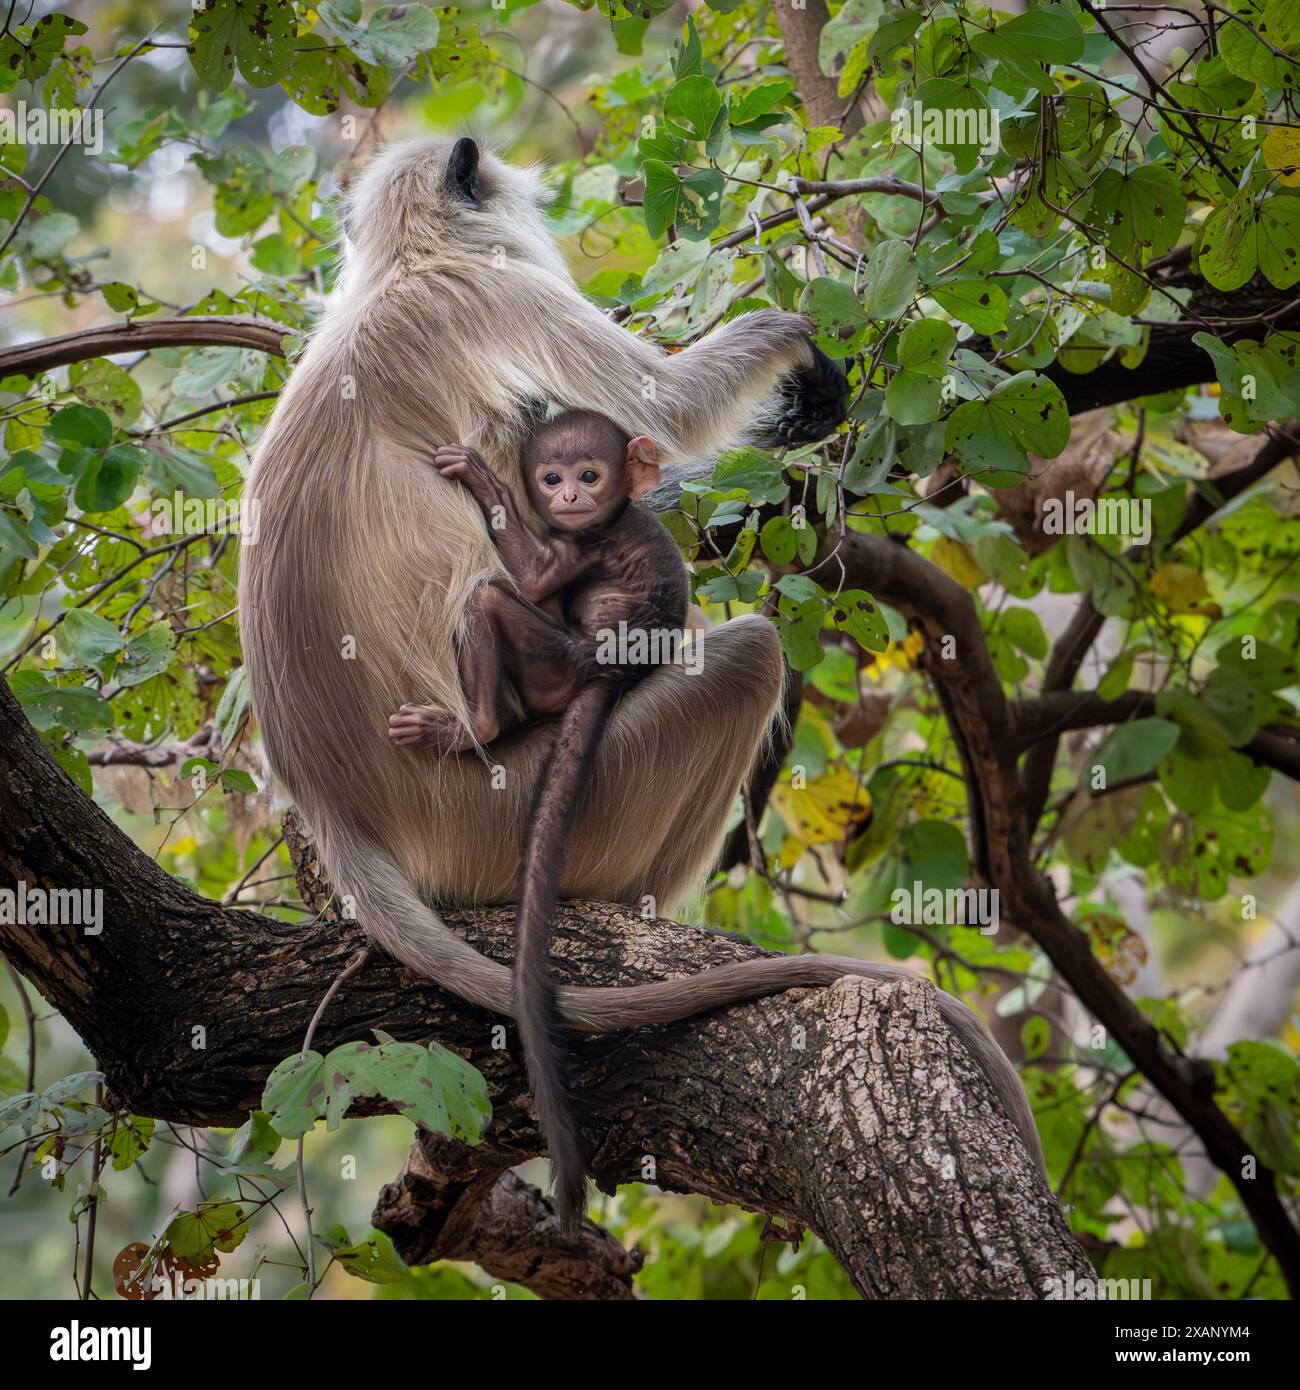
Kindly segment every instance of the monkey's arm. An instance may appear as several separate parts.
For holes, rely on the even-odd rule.
[[[548,540],[537,537],[521,518],[513,498],[476,450],[457,444],[437,447],[431,461],[444,477],[455,479],[464,485],[482,508],[493,541],[508,572],[523,597],[531,603],[542,603],[587,575],[596,561],[592,551],[561,535]]]
[[[632,434],[649,434],[667,459],[706,455],[743,437],[791,443],[823,438],[844,416],[846,394],[842,372],[815,349],[805,317],[775,310],[760,310],[738,316],[678,354],[670,354],[614,323],[571,287],[538,268],[511,261],[497,285],[513,304],[507,320],[513,324],[520,367],[528,373],[537,396],[610,416]]]

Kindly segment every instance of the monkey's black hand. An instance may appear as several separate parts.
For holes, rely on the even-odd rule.
[[[848,398],[847,376],[840,363],[830,358],[813,343],[811,347],[814,359],[811,365],[783,378],[784,403],[769,436],[762,442],[769,447],[800,445],[819,441],[832,432],[846,417]]]

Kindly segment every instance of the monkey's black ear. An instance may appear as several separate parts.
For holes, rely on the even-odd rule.
[[[480,192],[479,167],[479,149],[473,138],[463,137],[457,141],[451,153],[444,179],[454,195],[474,206],[478,205]]]

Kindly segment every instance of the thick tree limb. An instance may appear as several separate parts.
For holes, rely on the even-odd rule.
[[[921,980],[879,986],[851,978],[823,991],[794,991],[669,1027],[579,1043],[583,1120],[601,1185],[641,1179],[652,1163],[657,1184],[749,1207],[817,1231],[863,1293],[882,1297],[1042,1297],[1046,1279],[1090,1275],[1089,1266],[976,1065],[938,1015],[933,987]],[[294,927],[202,900],[171,879],[130,841],[49,759],[7,688],[0,689],[0,883],[103,888],[103,934],[0,923],[0,948],[81,1035],[105,1073],[113,1104],[182,1124],[235,1124],[257,1103],[271,1067],[297,1050],[317,1003],[364,942],[356,924],[318,920]],[[320,1023],[315,1045],[323,1050],[381,1027],[400,1039],[434,1037],[471,1059],[488,1081],[495,1111],[486,1142],[511,1164],[542,1151],[517,1055],[498,1046],[499,1021],[415,979],[374,952],[368,964],[343,984]],[[583,903],[562,908],[555,941],[558,967],[570,979],[604,984],[676,976],[761,952],[721,934],[641,919],[632,909]],[[482,950],[503,961],[511,955],[514,911],[507,908],[459,914],[453,920]]]
[[[160,347],[233,346],[248,348],[283,356],[283,340],[295,331],[283,324],[250,316],[196,315],[177,319],[133,321],[91,328],[45,340],[0,349],[0,378],[12,375],[34,376],[50,369],[101,356],[142,351]]]
[[[840,540],[837,559],[844,567],[846,587],[862,588],[900,610],[920,627],[925,639],[924,666],[936,689],[962,756],[973,831],[973,863],[980,877],[1000,892],[1004,915],[1039,944],[1086,1009],[1103,1024],[1158,1093],[1167,1100],[1204,1143],[1208,1157],[1230,1178],[1294,1294],[1300,1291],[1300,1237],[1280,1199],[1273,1174],[1261,1167],[1254,1178],[1243,1177],[1248,1147],[1213,1099],[1213,1073],[1204,1063],[1172,1054],[1161,1036],[1094,957],[1087,938],[1061,910],[1050,882],[1033,865],[1016,766],[1016,730],[985,643],[971,595],[942,571],[905,546],[882,538],[851,534]],[[944,637],[957,639],[954,658],[942,659]]]
[[[1123,723],[1132,719],[1148,717],[1156,712],[1156,697],[1154,693],[1130,690],[1113,700],[1106,700],[1095,692],[1055,691],[1019,702],[1013,708],[1017,744],[1021,749],[1042,739],[1055,738],[1069,731]],[[1256,761],[1295,779],[1300,779],[1300,730],[1285,726],[1269,726],[1260,729],[1238,750]]]
[[[822,31],[829,21],[829,14],[825,0],[805,0],[803,5],[779,4],[775,7],[775,15],[782,38],[787,63],[795,77],[798,91],[812,126],[837,126],[847,139],[862,127],[864,120],[859,101],[848,101],[838,96],[838,80],[822,73],[819,55]]]

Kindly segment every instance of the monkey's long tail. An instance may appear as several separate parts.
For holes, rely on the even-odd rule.
[[[556,984],[550,970],[550,938],[570,830],[590,785],[596,750],[619,693],[614,685],[601,681],[584,686],[568,707],[562,719],[549,764],[542,775],[523,854],[520,878],[514,977],[515,1019],[524,1048],[531,1091],[552,1164],[556,1205],[562,1231],[574,1234],[585,1211],[587,1160],[574,1114],[570,1084],[570,1058],[558,1005]]]

